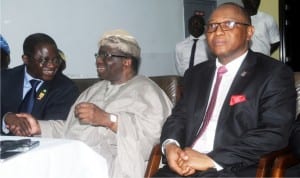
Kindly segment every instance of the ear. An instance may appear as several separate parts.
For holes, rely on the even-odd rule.
[[[247,27],[247,40],[250,41],[255,31],[254,27],[251,25]]]
[[[26,64],[27,65],[28,64],[30,59],[29,58],[27,55],[23,54],[22,57],[22,59],[25,65]]]

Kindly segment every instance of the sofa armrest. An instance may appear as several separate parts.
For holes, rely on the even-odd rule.
[[[256,178],[261,178],[265,177],[270,176],[272,167],[273,167],[273,163],[277,156],[284,154],[290,151],[290,149],[291,148],[287,147],[280,150],[274,151],[270,153],[264,155],[260,158],[256,174]]]
[[[281,178],[279,177],[284,177],[285,170],[295,165],[300,163],[300,159],[297,158],[293,153],[294,152],[288,152],[283,154],[282,154],[276,158],[276,159],[273,166],[272,171],[272,177],[276,177]]]
[[[148,163],[144,177],[147,178],[149,178],[153,176],[158,170],[160,163],[162,155],[161,150],[160,144],[157,144],[153,146],[152,151],[150,155],[150,159],[149,159]]]

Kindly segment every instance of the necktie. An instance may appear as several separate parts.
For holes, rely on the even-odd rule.
[[[190,59],[189,68],[191,68],[194,64],[194,59],[196,48],[196,44],[198,40],[199,39],[194,39],[194,42],[192,46]]]
[[[31,113],[32,111],[35,100],[36,94],[36,88],[39,83],[40,83],[40,81],[32,79],[31,81],[30,79],[30,83],[32,87],[31,88],[27,93],[22,102],[19,109],[19,112],[22,112]]]
[[[206,114],[204,118],[203,123],[196,140],[197,141],[201,136],[204,132],[207,127],[212,115],[215,105],[217,96],[220,83],[222,79],[223,74],[227,72],[227,70],[225,66],[222,66],[218,68],[216,81],[214,86],[210,101],[210,102],[207,109]]]

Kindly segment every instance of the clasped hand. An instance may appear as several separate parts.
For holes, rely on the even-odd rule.
[[[166,157],[170,168],[177,173],[182,176],[188,176],[193,174],[197,171],[204,171],[215,166],[213,162],[212,159],[205,154],[198,152],[189,147],[187,147],[184,149],[182,149],[175,144],[171,143],[166,145]]]
[[[31,114],[23,113],[16,114],[14,113],[8,113],[5,118],[6,124],[7,129],[13,134],[17,136],[30,136],[38,134],[40,134],[40,128],[38,122]]]

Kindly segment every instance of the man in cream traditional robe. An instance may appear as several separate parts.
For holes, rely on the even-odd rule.
[[[25,132],[34,135],[39,134],[43,137],[51,137],[77,139],[81,140],[89,145],[106,159],[108,164],[110,177],[119,178],[136,178],[143,177],[152,146],[159,141],[162,125],[167,117],[171,113],[172,104],[167,95],[163,92],[161,88],[150,79],[141,75],[137,75],[137,71],[140,60],[140,49],[135,39],[127,33],[121,30],[115,30],[104,35],[100,42],[99,52],[96,55],[96,60],[97,70],[102,80],[90,87],[81,94],[71,109],[66,121],[37,121],[30,118],[26,117],[32,127]]]

